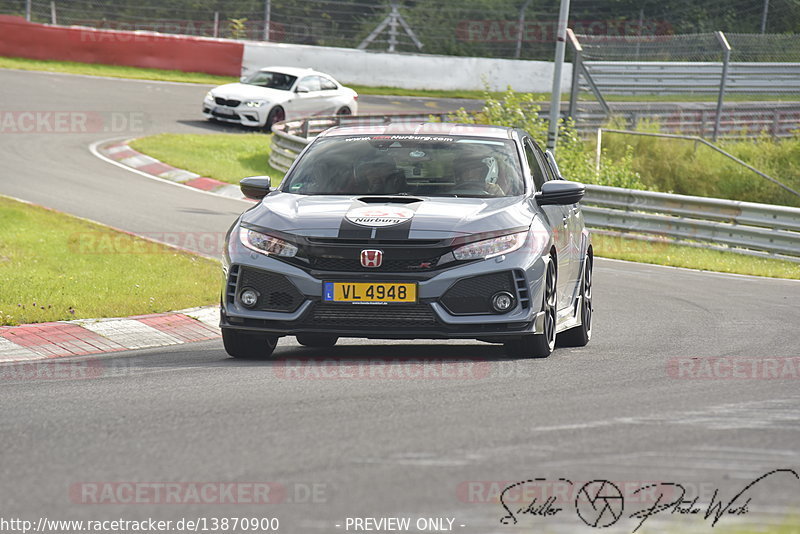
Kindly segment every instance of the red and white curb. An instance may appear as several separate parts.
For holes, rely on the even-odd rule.
[[[166,346],[220,338],[219,321],[219,311],[217,306],[188,309],[170,313],[145,315],[125,318],[91,319],[0,327],[0,362],[17,362],[102,353]]]
[[[104,143],[97,146],[97,151],[106,158],[121,165],[151,176],[225,197],[253,202],[242,195],[239,186],[230,184],[214,179],[202,176],[192,172],[174,167],[149,156],[138,152],[129,146],[129,140]]]

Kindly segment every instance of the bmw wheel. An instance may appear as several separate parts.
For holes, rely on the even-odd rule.
[[[223,344],[226,351],[231,357],[242,359],[264,359],[271,356],[277,344],[277,337],[261,334],[256,334],[224,328],[222,331]]]
[[[542,311],[544,312],[543,330],[542,334],[532,334],[505,343],[506,353],[512,357],[523,357],[544,358],[550,355],[555,348],[556,330],[556,316],[557,298],[556,294],[557,282],[557,274],[554,258],[548,262],[545,280]]]
[[[336,115],[341,116],[348,116],[352,115],[352,110],[348,107],[346,106],[341,108],[337,111]]]
[[[580,293],[581,299],[581,325],[565,331],[558,335],[558,346],[578,347],[587,345],[591,338],[592,316],[593,312],[592,305],[592,279],[593,257],[590,253],[586,258],[584,268],[583,276]]]
[[[284,109],[279,106],[275,106],[269,113],[264,127],[265,132],[272,132],[272,126],[276,123],[284,121],[286,119],[286,115]]]

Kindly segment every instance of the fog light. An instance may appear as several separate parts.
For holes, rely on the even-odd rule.
[[[491,299],[491,304],[493,309],[498,313],[504,313],[510,310],[514,306],[515,300],[513,296],[507,292],[503,291],[494,294]]]
[[[259,293],[253,289],[249,288],[244,288],[240,293],[239,298],[241,302],[245,307],[252,308],[256,306],[259,297]]]

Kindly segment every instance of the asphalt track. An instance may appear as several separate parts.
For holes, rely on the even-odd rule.
[[[21,365],[0,366],[0,517],[7,519],[172,519],[206,517],[279,517],[282,532],[344,532],[347,516],[452,517],[456,532],[593,532],[575,513],[574,495],[553,505],[564,509],[552,516],[520,516],[518,525],[502,525],[505,510],[483,490],[533,478],[569,479],[575,487],[599,478],[629,487],[660,482],[681,483],[705,505],[717,487],[725,503],[757,477],[777,468],[800,469],[800,391],[795,378],[686,379],[669,372],[676,358],[798,358],[799,283],[598,260],[596,267],[594,340],[584,349],[559,349],[547,360],[508,360],[497,346],[468,342],[371,342],[347,339],[331,350],[300,348],[292,339],[280,341],[274,362],[241,362],[228,359],[219,341],[77,359],[55,377]],[[90,133],[4,133],[0,138],[0,192],[136,232],[223,232],[246,204],[147,179],[94,158],[87,147],[96,140],[161,132],[197,132],[220,130],[197,119],[204,87],[0,71],[4,111],[137,112],[146,125],[133,131],[97,131]],[[268,504],[196,504],[184,498],[182,504],[83,504],[73,491],[94,482],[134,483],[272,482],[288,490],[287,502]],[[796,522],[800,508],[800,480],[780,472],[755,485],[747,514],[723,518],[718,524]],[[666,511],[647,521],[639,532],[713,531],[709,520]],[[431,108],[422,100],[362,99],[363,110],[411,109]],[[623,516],[609,531],[632,532],[638,522],[628,516],[654,502],[627,499]],[[325,360],[351,363],[328,376],[312,365]],[[433,362],[422,375],[410,372],[418,360]],[[444,367],[467,373],[448,378],[434,376]]]

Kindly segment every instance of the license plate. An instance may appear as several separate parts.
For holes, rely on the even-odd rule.
[[[214,111],[219,115],[231,117],[235,115],[234,109],[218,107]]]
[[[373,283],[351,282],[325,282],[323,289],[323,300],[328,302],[375,303],[417,303],[417,283]]]

